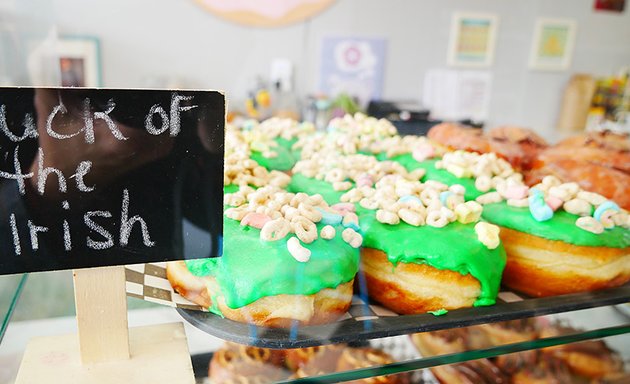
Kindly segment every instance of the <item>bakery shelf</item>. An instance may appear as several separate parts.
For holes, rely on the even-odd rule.
[[[339,372],[308,378],[284,381],[280,383],[334,383],[400,373],[438,366],[485,358],[489,358],[507,354],[578,342],[615,336],[630,333],[630,324],[620,326],[610,327],[567,335],[540,339],[529,341],[498,346],[490,348],[467,351],[458,353],[427,357],[384,365],[358,369],[350,371]]]
[[[182,317],[196,327],[214,336],[237,343],[270,348],[299,348],[319,345],[357,341],[452,328],[524,318],[630,302],[630,283],[621,287],[593,292],[565,295],[543,298],[522,298],[512,293],[499,295],[510,300],[498,300],[496,305],[487,307],[466,308],[452,311],[442,316],[435,316],[431,314],[406,315],[404,316],[378,315],[374,305],[366,305],[357,297],[350,311],[350,318],[325,325],[294,327],[290,329],[280,329],[266,328],[240,323],[209,313],[183,309],[177,309]]]
[[[15,275],[3,276],[0,282],[0,291],[9,293],[7,296],[3,295],[0,299],[0,318],[2,321],[0,328],[0,343],[1,343],[7,328],[11,320],[12,315],[17,305],[19,298],[24,287],[25,286],[28,274],[24,274],[20,275]]]

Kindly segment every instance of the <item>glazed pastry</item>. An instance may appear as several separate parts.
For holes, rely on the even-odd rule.
[[[536,364],[529,364],[524,366],[513,374],[511,379],[511,383],[516,384],[558,384],[573,383],[577,384],[581,383],[586,384],[586,380],[572,375],[568,367],[562,361],[549,356],[539,354]]]
[[[540,182],[545,175],[554,175],[564,182],[576,182],[584,189],[598,193],[616,202],[626,209],[630,209],[630,164],[630,140],[627,135],[615,134],[608,132],[589,132],[566,140],[542,152],[535,162],[532,170],[527,175],[526,180],[530,185]]]
[[[488,139],[483,134],[483,130],[462,125],[450,123],[443,123],[432,127],[427,133],[427,137],[433,141],[450,149],[455,150],[462,150],[483,153],[490,152],[491,148]]]
[[[623,373],[623,362],[617,353],[608,348],[604,342],[599,340],[583,342],[568,344],[546,348],[542,350],[544,354],[549,354],[566,363],[569,368],[577,374],[592,379],[598,379],[608,375]],[[573,328],[560,326],[545,327],[541,331],[541,338],[554,337],[579,332]]]
[[[479,222],[482,206],[475,202],[464,202],[463,190],[429,181],[425,184],[405,179],[403,175],[391,175],[383,178],[373,186],[352,189],[342,196],[342,201],[359,202],[358,213],[364,240],[361,256],[361,268],[364,272],[370,297],[395,312],[409,314],[494,304],[498,290],[505,261],[505,254],[498,237],[498,228],[489,224]]]
[[[500,235],[509,257],[502,281],[506,286],[533,296],[545,296],[588,291],[622,285],[630,279],[630,217],[614,203],[599,195],[581,190],[576,183],[561,184],[558,179],[550,176],[527,192],[530,196],[526,199],[488,204],[484,206],[483,218],[501,227]]]
[[[481,359],[456,364],[432,367],[431,371],[438,379],[442,383],[482,384],[509,383],[509,378],[488,359]],[[454,329],[416,334],[411,335],[412,341],[422,356],[427,357],[462,352],[468,350],[469,332],[468,328],[458,328]]]
[[[271,327],[289,327],[294,320],[304,324],[318,324],[333,321],[347,311],[352,297],[352,282],[357,271],[361,236],[352,229],[342,236],[346,229],[341,222],[322,222],[321,210],[332,210],[318,195],[292,194],[268,185],[255,191],[251,188],[243,187],[237,192],[225,195],[225,203],[232,206],[225,211],[223,256],[219,258],[190,260],[168,264],[167,273],[170,282],[181,294],[190,299],[211,299],[200,304],[233,320]],[[197,294],[196,289],[205,286],[207,290],[206,294]],[[256,206],[265,209],[254,212]]]
[[[531,319],[521,319],[495,323],[482,324],[474,326],[468,328],[469,335],[468,342],[470,349],[481,349],[501,345],[516,343],[536,339],[538,335],[538,329],[536,321]]]
[[[286,379],[290,376],[290,372],[282,367],[283,352],[274,350],[245,346],[231,343],[227,343],[224,347],[215,352],[210,362],[208,376],[213,382],[218,384],[227,383],[249,383],[256,384],[271,383]]]
[[[315,376],[335,372],[338,360],[343,350],[348,347],[342,344],[337,345],[330,345],[314,347],[292,349],[286,350],[286,359],[285,363],[288,368],[296,372],[298,377],[302,377]]]
[[[375,366],[379,366],[393,363],[394,361],[391,356],[384,352],[373,348],[345,348],[341,354],[336,370],[340,372]],[[405,373],[390,375],[373,377],[347,382],[354,384],[405,384],[409,383],[409,376]]]
[[[288,176],[279,172],[267,172],[251,159],[242,160],[236,152],[226,158],[225,167],[226,193],[223,199],[227,207],[224,216],[224,233],[223,254],[220,258],[188,260],[184,262],[172,262],[167,265],[167,275],[173,287],[185,297],[211,311],[233,320],[269,327],[289,327],[295,320],[301,324],[318,324],[333,321],[346,312],[351,302],[353,280],[358,268],[361,235],[351,229],[342,236],[347,227],[340,221],[326,221],[322,214],[344,216],[331,210],[320,195],[292,194],[274,186],[284,184]],[[253,180],[260,184],[272,184],[256,189],[245,184],[239,188],[233,183],[244,184]]]
[[[525,128],[512,126],[501,126],[489,130],[487,135],[490,140],[491,150],[503,157],[519,170],[526,170],[530,168],[540,151],[548,147],[548,143],[533,131]]]

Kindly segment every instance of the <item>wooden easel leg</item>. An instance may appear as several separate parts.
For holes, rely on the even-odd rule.
[[[129,359],[129,343],[126,294],[125,289],[125,274],[123,266],[109,267],[73,270],[75,297],[81,358],[84,364],[96,363]]]

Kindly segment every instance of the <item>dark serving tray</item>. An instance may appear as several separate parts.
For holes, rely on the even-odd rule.
[[[277,349],[298,348],[337,343],[345,343],[406,334],[452,328],[538,316],[630,302],[630,283],[621,287],[593,292],[572,294],[543,298],[530,298],[505,291],[500,293],[495,306],[476,307],[453,310],[442,316],[435,316],[431,314],[398,315],[355,296],[353,303],[346,317],[330,324],[310,326],[296,326],[289,329],[279,329],[260,327],[237,322],[209,313],[177,308],[182,317],[196,327],[214,336],[237,343]]]

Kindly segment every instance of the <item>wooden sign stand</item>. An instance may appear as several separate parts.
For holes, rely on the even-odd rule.
[[[128,329],[124,266],[74,270],[75,296],[78,327],[78,334],[33,338],[27,346],[15,384],[46,383],[144,383],[195,384],[194,376],[183,324],[177,323],[132,328]]]

